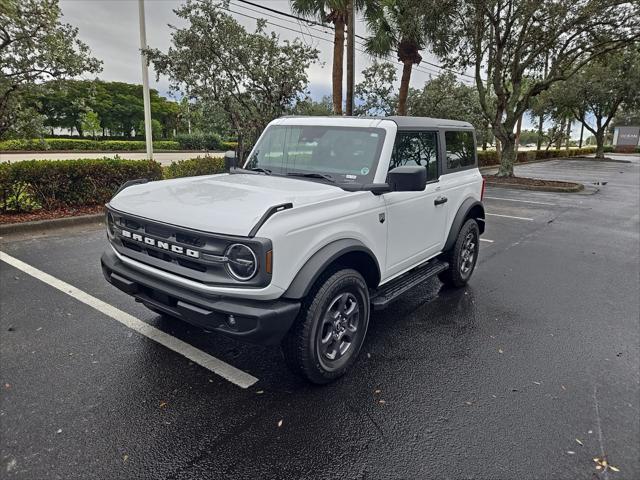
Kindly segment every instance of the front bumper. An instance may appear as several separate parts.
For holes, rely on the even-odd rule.
[[[166,281],[162,281],[125,265],[110,248],[101,257],[102,271],[107,281],[116,287],[152,309],[166,313],[196,326],[215,331],[240,340],[261,344],[277,344],[289,329],[296,317],[300,308],[300,302],[280,300],[264,301],[206,295],[174,285]]]

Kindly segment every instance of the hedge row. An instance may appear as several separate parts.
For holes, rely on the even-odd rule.
[[[150,161],[115,159],[49,160],[33,160],[10,163],[0,163],[0,211],[5,212],[12,211],[16,212],[40,209],[47,210],[77,206],[86,206],[102,204],[108,201],[123,182],[137,178],[162,179],[162,170],[160,164]]]
[[[216,157],[206,157],[201,157],[173,162],[170,165],[163,168],[163,174],[165,179],[194,176],[215,174],[225,172],[224,158]]]
[[[520,151],[517,155],[517,162],[519,163],[552,158],[577,156],[591,154],[595,153],[596,149],[595,147],[586,147],[584,148],[573,148],[567,151],[566,149],[560,149]],[[482,167],[486,166],[499,165],[500,161],[496,151],[478,151],[478,164]]]
[[[0,151],[45,151],[50,150],[111,151],[127,151],[146,150],[146,145],[144,141],[126,140],[100,140],[78,139],[51,138],[27,140],[21,139],[0,141]],[[157,150],[180,150],[180,143],[173,141],[153,141],[153,147]]]
[[[0,151],[45,151],[52,150],[91,151],[95,150],[102,151],[143,151],[147,148],[144,140],[100,140],[61,138],[46,138],[44,139],[19,139],[0,141]],[[218,135],[208,135],[194,134],[192,135],[177,135],[173,141],[153,141],[154,150],[236,150],[237,142],[222,141]]]
[[[48,210],[78,206],[87,206],[103,204],[109,201],[121,184],[128,180],[142,178],[154,180],[220,173],[224,171],[224,158],[202,157],[174,162],[163,168],[158,162],[142,160],[124,160],[116,157],[115,159],[44,160],[34,160],[11,163],[0,163],[0,212],[21,212],[41,209]]]

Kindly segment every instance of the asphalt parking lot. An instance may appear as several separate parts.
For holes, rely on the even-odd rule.
[[[360,359],[347,376],[326,387],[309,386],[286,370],[278,348],[244,345],[156,315],[104,282],[98,259],[107,242],[102,228],[87,227],[51,232],[45,236],[3,238],[2,252],[80,290],[45,281],[0,260],[1,307],[0,322],[0,477],[26,479],[351,478],[572,478],[640,478],[640,303],[638,299],[640,259],[640,157],[628,157],[633,163],[605,163],[586,161],[552,161],[518,167],[518,175],[582,181],[588,186],[584,193],[564,194],[489,188],[486,193],[487,224],[478,267],[468,288],[458,291],[444,290],[436,279],[415,289],[384,311],[375,313]],[[256,380],[247,389],[201,365],[211,356]],[[173,350],[141,333],[138,321],[155,327],[169,339],[181,340]],[[597,469],[593,458],[605,459],[619,471]],[[188,358],[188,347],[205,356]]]

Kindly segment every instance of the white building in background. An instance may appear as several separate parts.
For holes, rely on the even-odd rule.
[[[613,144],[616,151],[632,151],[640,146],[640,126],[621,126],[615,128],[614,131]]]

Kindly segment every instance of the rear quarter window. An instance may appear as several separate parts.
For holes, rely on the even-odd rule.
[[[447,171],[466,168],[475,165],[476,161],[476,157],[474,135],[472,131],[445,131],[446,161]]]

